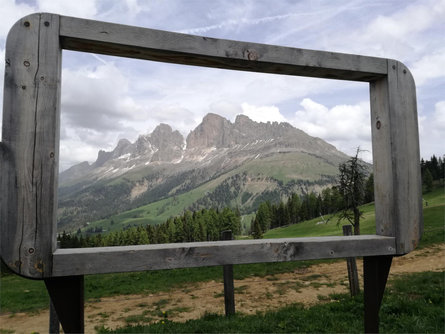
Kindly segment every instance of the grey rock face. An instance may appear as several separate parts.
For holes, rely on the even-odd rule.
[[[102,150],[98,152],[97,160],[89,166],[86,161],[61,173],[60,179],[61,184],[81,178],[97,179],[112,178],[126,173],[131,170],[143,168],[154,165],[167,164],[176,169],[194,169],[198,163],[200,167],[211,164],[214,170],[221,170],[267,154],[285,152],[305,152],[329,158],[329,156],[344,156],[341,152],[337,151],[335,147],[318,138],[313,137],[287,123],[270,122],[266,123],[258,123],[243,115],[238,115],[233,123],[223,117],[209,112],[195,129],[189,133],[186,139],[177,131],[167,124],[159,124],[151,134],[142,135],[133,143],[125,139],[121,139],[114,150],[107,152]]]

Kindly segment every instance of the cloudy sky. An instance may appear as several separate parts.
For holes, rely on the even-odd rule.
[[[76,162],[96,160],[98,149],[111,150],[122,137],[134,141],[139,134],[150,133],[159,122],[167,123],[185,135],[199,123],[204,115],[210,112],[217,113],[233,121],[236,115],[243,113],[257,121],[286,121],[310,134],[324,139],[348,154],[353,154],[358,146],[365,150],[361,157],[370,161],[371,157],[368,83],[364,83],[239,72],[168,64],[65,51],[63,55],[62,90],[61,169],[65,169]],[[382,57],[400,60],[410,68],[416,81],[419,119],[421,154],[427,160],[432,154],[445,155],[445,45],[445,0],[403,1],[387,0],[359,1],[277,1],[138,0],[0,0],[0,83],[3,87],[5,43],[8,30],[19,18],[34,12],[50,12],[65,15],[210,37]],[[4,98],[0,90],[0,105]]]

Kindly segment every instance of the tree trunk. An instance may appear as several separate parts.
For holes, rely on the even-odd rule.
[[[360,212],[358,208],[354,208],[353,210],[354,214],[354,225],[353,223],[354,229],[354,235],[360,235]]]

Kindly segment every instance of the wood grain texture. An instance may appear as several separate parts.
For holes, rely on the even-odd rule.
[[[0,206],[1,257],[12,270],[21,275],[33,278],[115,272],[260,262],[273,262],[325,258],[404,254],[414,249],[418,243],[423,229],[418,131],[415,88],[412,76],[404,65],[396,61],[379,58],[209,38],[67,17],[44,13],[27,16],[16,23],[9,33],[6,46],[6,58],[2,142],[0,146],[0,191],[2,195]],[[209,243],[135,246],[71,250],[56,250],[56,221],[60,103],[61,48],[166,62],[247,71],[370,82],[372,130],[376,207],[377,236],[307,238],[295,239],[228,241]]]
[[[1,233],[1,255],[6,264],[14,271],[24,276],[36,278],[43,278],[52,272],[52,253],[55,249],[56,226],[59,130],[60,74],[59,19],[58,15],[44,14],[33,14],[22,19],[15,24],[9,33],[6,46],[6,58],[2,142],[4,152],[2,161],[1,184],[2,201],[0,205]]]
[[[402,63],[392,60],[388,60],[388,77],[371,83],[370,87],[374,174],[375,190],[376,234],[396,237],[397,249],[397,254],[404,254],[410,252],[417,246],[423,231],[421,175],[420,177],[420,157],[416,97],[414,81],[408,69]]]
[[[370,81],[386,75],[387,68],[385,59],[373,57],[302,49],[204,37],[130,26],[109,23],[61,16],[60,32],[62,47],[69,50],[89,52],[165,62],[238,70],[336,79],[360,81]]]
[[[397,248],[397,254],[403,254],[408,253],[417,247],[423,231],[422,190],[421,183],[419,139],[416,94],[414,79],[406,66],[398,61],[388,60],[388,80],[391,127],[391,141],[393,166],[394,218]]]
[[[349,256],[371,256],[383,254],[395,254],[395,238],[371,235],[365,236],[299,238],[281,239],[246,240],[150,245],[91,248],[71,249],[58,249],[54,254],[53,276],[61,276],[138,271],[235,264],[270,262],[279,262],[314,259],[331,258],[341,258]]]
[[[370,83],[371,120],[372,145],[374,182],[374,194],[376,230],[376,234],[390,236],[395,236],[395,224],[393,224],[394,201],[393,180],[393,169],[391,139],[391,131],[388,82],[387,78]]]

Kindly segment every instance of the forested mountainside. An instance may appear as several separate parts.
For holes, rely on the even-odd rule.
[[[167,218],[181,213],[186,209],[237,207],[243,215],[255,211],[261,202],[268,200],[274,202],[295,193],[299,194],[320,190],[324,187],[333,184],[340,162],[346,160],[347,156],[325,141],[311,136],[287,123],[257,123],[243,115],[237,116],[234,123],[216,114],[207,114],[202,121],[186,138],[166,124],[161,124],[150,134],[142,135],[133,143],[124,139],[120,140],[115,149],[109,152],[99,151],[97,160],[91,164],[84,162],[74,166],[60,174],[59,199],[59,229],[74,230],[90,222],[127,210],[152,204],[147,223],[154,224],[162,222]]]

